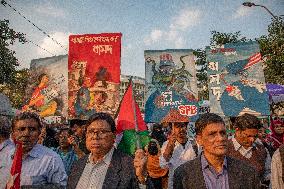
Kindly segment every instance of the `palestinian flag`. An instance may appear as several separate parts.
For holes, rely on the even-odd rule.
[[[136,149],[138,148],[142,148],[142,149],[149,143],[150,139],[148,130],[146,125],[141,114],[141,112],[138,105],[135,101],[133,94],[132,79],[130,79],[129,85],[125,93],[121,102],[117,118],[117,135],[122,135],[122,136],[121,140],[118,145],[118,149],[119,149],[128,154],[133,155],[134,155]]]

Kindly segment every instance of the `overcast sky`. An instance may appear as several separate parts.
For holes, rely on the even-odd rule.
[[[215,30],[221,32],[232,32],[241,31],[242,35],[248,38],[253,39],[267,34],[267,28],[271,20],[271,16],[264,8],[258,7],[245,7],[241,4],[245,1],[235,0],[122,0],[10,0],[5,0],[23,15],[42,29],[68,49],[68,35],[73,34],[101,33],[110,32],[120,32],[123,34],[122,39],[122,74],[133,75],[145,78],[144,50],[163,49],[173,49],[177,48],[188,49],[192,49],[203,48],[209,44],[211,34],[210,31]],[[10,20],[10,27],[18,31],[26,34],[27,38],[55,55],[67,54],[66,50],[55,43],[8,6],[5,7],[0,3],[0,16],[1,20],[6,19]],[[21,64],[21,68],[25,67],[29,68],[31,59],[54,56],[32,44],[28,43],[26,44],[16,44],[11,48],[16,51],[16,56]],[[284,15],[284,0],[255,0],[254,3],[264,5],[276,15]]]

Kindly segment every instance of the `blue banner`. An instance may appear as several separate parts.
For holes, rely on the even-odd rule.
[[[256,42],[245,42],[243,43],[236,43],[226,44],[219,48],[213,48],[207,47],[206,52],[208,64],[208,75],[210,106],[210,110],[212,113],[216,113],[220,115],[231,116],[237,116],[247,112],[257,116],[264,115],[270,115],[269,107],[268,94],[266,88],[262,65],[262,61],[258,43]]]

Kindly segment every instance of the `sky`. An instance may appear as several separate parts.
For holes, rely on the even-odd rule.
[[[263,7],[245,7],[241,4],[245,1],[235,0],[4,0],[9,4],[36,25],[65,47],[63,48],[54,42],[21,16],[8,6],[4,6],[0,3],[0,20],[6,19],[10,22],[9,26],[18,32],[25,33],[28,40],[34,41],[30,43],[23,44],[17,43],[10,47],[15,52],[20,64],[20,68],[29,68],[31,60],[41,58],[67,54],[68,44],[68,36],[72,34],[93,34],[111,32],[111,33],[122,32],[122,47],[121,70],[122,74],[145,77],[144,50],[183,49],[193,49],[204,48],[210,44],[211,31],[228,32],[234,32],[241,31],[241,34],[249,39],[254,39],[267,34],[267,29],[272,17]],[[254,3],[266,6],[275,15],[284,15],[284,0],[253,0]],[[50,52],[49,53],[36,46],[34,43]]]

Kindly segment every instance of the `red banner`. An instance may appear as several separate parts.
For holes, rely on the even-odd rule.
[[[113,115],[116,111],[119,103],[120,64],[121,54],[121,33],[103,33],[101,34],[96,34],[74,35],[69,36],[69,47],[68,68],[69,72],[68,76],[69,102],[68,104],[69,108],[69,118],[76,118],[87,119],[92,114],[96,112],[107,112]]]

